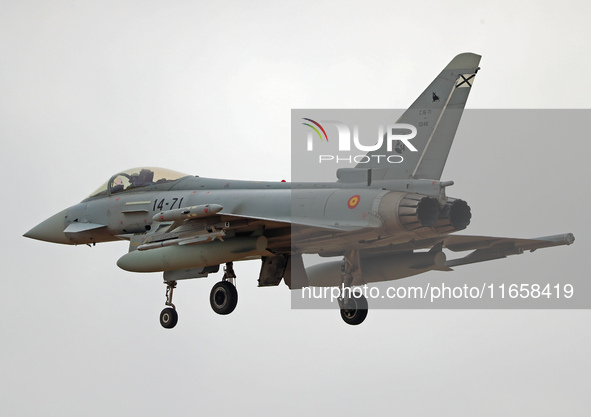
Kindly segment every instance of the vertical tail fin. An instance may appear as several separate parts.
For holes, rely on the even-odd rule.
[[[440,180],[461,116],[477,71],[481,56],[471,53],[463,53],[455,57],[405,112],[396,123],[412,124],[417,130],[417,135],[411,142],[418,152],[411,152],[401,141],[388,153],[386,140],[381,149],[367,153],[372,162],[358,164],[356,168],[371,168],[373,180],[405,179],[414,178]],[[379,163],[380,158],[371,158],[372,154],[379,155],[401,155],[404,159],[402,163],[394,164]]]

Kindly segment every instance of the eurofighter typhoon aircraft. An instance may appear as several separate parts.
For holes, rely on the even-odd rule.
[[[172,329],[179,319],[171,296],[178,280],[204,277],[224,266],[224,277],[212,287],[210,305],[217,314],[230,314],[235,308],[238,300],[233,261],[261,259],[258,286],[276,286],[283,280],[290,289],[300,289],[307,286],[342,287],[338,301],[342,318],[348,324],[357,325],[366,318],[368,306],[366,297],[350,289],[368,283],[400,279],[433,270],[448,270],[452,267],[496,259],[537,249],[574,243],[573,234],[527,239],[451,235],[468,227],[471,217],[470,207],[463,200],[446,196],[446,188],[454,183],[439,181],[480,61],[480,55],[465,53],[455,57],[396,122],[416,129],[415,136],[402,142],[416,152],[405,152],[404,164],[386,164],[371,155],[397,155],[402,149],[385,140],[380,149],[367,153],[369,162],[337,170],[337,182],[317,183],[259,182],[205,178],[157,168],[136,168],[117,173],[83,201],[52,216],[27,232],[24,237],[50,242],[74,245],[123,240],[130,241],[129,252],[117,260],[118,267],[131,272],[163,272],[166,289],[166,307],[160,315],[161,326]],[[306,269],[301,254],[341,257],[338,261],[325,262]],[[455,252],[470,251],[465,257],[447,260],[443,249]]]

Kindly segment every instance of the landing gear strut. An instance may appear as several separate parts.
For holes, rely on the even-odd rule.
[[[170,306],[162,310],[160,317],[160,321],[161,325],[165,328],[170,329],[175,327],[178,321],[178,313],[176,312],[176,308],[172,302],[173,291],[176,286],[176,281],[168,281],[164,283],[167,285],[166,294],[166,300],[165,305]]]
[[[215,284],[212,289],[210,295],[210,304],[212,308],[217,314],[224,315],[230,314],[236,307],[238,300],[238,294],[234,282],[236,276],[233,269],[233,263],[229,261],[224,268],[224,275],[221,281]]]

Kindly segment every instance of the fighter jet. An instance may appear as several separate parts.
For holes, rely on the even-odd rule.
[[[434,270],[448,271],[453,267],[496,259],[548,247],[573,244],[572,233],[529,239],[453,235],[469,226],[472,214],[467,201],[447,196],[446,191],[453,181],[441,181],[442,172],[475,77],[479,69],[480,55],[464,53],[455,57],[402,115],[395,125],[410,127],[413,139],[383,142],[382,147],[368,152],[365,159],[354,167],[337,169],[335,182],[261,182],[206,178],[158,168],[135,168],[116,173],[80,203],[57,213],[25,233],[25,237],[49,242],[73,245],[129,240],[129,251],[117,261],[119,267],[132,273],[163,272],[166,289],[166,306],[159,317],[163,328],[173,328],[179,320],[172,294],[178,280],[206,277],[224,267],[223,279],[213,286],[210,295],[211,308],[218,314],[230,314],[238,302],[233,262],[256,259],[261,261],[258,286],[277,286],[282,280],[292,290],[312,286],[342,288],[338,302],[341,316],[346,323],[356,326],[365,320],[368,309],[367,298],[354,291],[346,291],[366,284],[403,278]],[[316,254],[339,259],[304,268],[302,254]],[[404,154],[404,164],[389,164],[375,155],[393,156]],[[470,251],[464,257],[448,260],[443,249],[454,252]]]

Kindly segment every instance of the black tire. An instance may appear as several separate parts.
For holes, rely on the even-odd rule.
[[[178,314],[175,309],[171,308],[166,308],[164,309],[163,309],[160,315],[160,324],[165,328],[170,329],[175,327],[178,321]]]
[[[368,310],[368,303],[366,298],[361,294],[349,298],[348,307],[340,310],[341,316],[345,323],[352,325],[358,325],[362,323],[367,316]]]
[[[238,294],[235,286],[227,281],[220,281],[213,286],[210,295],[210,304],[212,308],[217,314],[224,315],[230,314],[236,307],[238,300]]]

